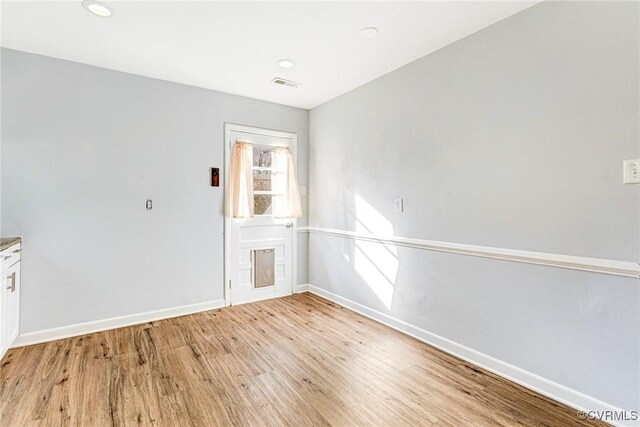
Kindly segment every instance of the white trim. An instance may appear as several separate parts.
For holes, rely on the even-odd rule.
[[[333,293],[312,285],[308,285],[308,291],[349,309],[355,312],[430,345],[436,348],[470,363],[557,401],[579,410],[590,411],[622,411],[621,409],[592,397],[537,375],[455,342],[383,313],[377,311]]]
[[[192,314],[224,307],[225,303],[223,299],[210,301],[146,312],[87,322],[49,329],[25,333],[21,333],[10,348],[19,347],[51,341],[113,329],[119,328],[175,317]]]
[[[263,136],[268,136],[282,138],[287,138],[291,139],[295,136],[297,139],[297,134],[292,132],[280,131],[270,129],[260,128],[236,124],[229,123],[225,123],[225,133],[233,131],[258,135]],[[227,145],[225,138],[225,143],[230,150],[231,140]]]
[[[230,139],[230,132],[239,132],[257,135],[290,139],[292,143],[290,147],[292,154],[295,168],[298,164],[297,153],[297,134],[292,132],[279,131],[229,123],[224,123],[224,163],[225,167],[224,192],[224,270],[224,296],[225,306],[231,306],[231,294],[229,272],[230,274],[230,263],[228,254],[230,253],[230,242],[229,238],[230,234],[231,205],[227,188],[230,181],[229,177],[230,173],[230,153],[232,142]],[[292,264],[291,271],[291,292],[294,293],[297,279],[297,238],[295,231],[297,228],[297,219],[290,219],[294,226],[292,236],[291,260]]]
[[[300,284],[302,285],[297,285],[294,293],[299,293],[308,292],[309,290],[310,284]]]
[[[299,232],[306,232],[381,243],[433,251],[443,252],[523,263],[606,274],[635,278],[640,279],[640,264],[632,262],[605,259],[527,251],[438,241],[392,236],[383,236],[371,234],[366,234],[350,231],[309,226],[297,228]]]

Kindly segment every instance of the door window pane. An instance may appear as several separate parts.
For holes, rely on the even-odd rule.
[[[272,187],[271,175],[271,171],[267,170],[253,170],[253,183],[254,191],[271,191]]]
[[[271,167],[271,153],[272,147],[264,146],[260,146],[254,145],[253,150],[253,167]]]
[[[261,194],[257,195],[254,195],[254,215],[271,215],[272,211],[272,195],[266,194]]]

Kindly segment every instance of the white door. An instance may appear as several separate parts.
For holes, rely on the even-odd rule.
[[[295,219],[276,219],[271,214],[272,199],[278,190],[272,186],[272,176],[275,172],[271,163],[271,150],[275,147],[289,147],[296,161],[296,135],[292,134],[228,124],[225,129],[226,147],[226,171],[230,171],[229,158],[234,144],[237,140],[253,143],[254,218],[236,219],[231,216],[230,197],[227,197],[226,232],[225,238],[226,258],[226,284],[227,290],[225,298],[227,304],[238,304],[283,296],[292,294],[295,264]],[[230,185],[228,178],[225,185]]]

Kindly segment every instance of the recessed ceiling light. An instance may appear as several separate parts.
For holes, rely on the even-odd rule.
[[[359,32],[360,36],[364,38],[375,38],[378,34],[379,30],[375,27],[366,27]]]
[[[82,6],[88,11],[95,15],[102,17],[107,17],[111,16],[112,12],[107,6],[102,3],[98,1],[92,0],[82,0]]]
[[[276,60],[276,64],[282,68],[283,68],[287,69],[292,68],[296,65],[295,61],[294,61],[290,59],[281,59],[277,61]]]

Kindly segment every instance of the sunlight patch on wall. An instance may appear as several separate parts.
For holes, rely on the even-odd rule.
[[[355,260],[354,265],[357,272],[364,281],[375,294],[382,303],[390,310],[393,298],[394,288],[392,283],[388,281],[378,268],[360,248],[356,246],[355,253]]]
[[[397,250],[395,246],[373,242],[357,241],[354,253],[354,267],[356,271],[387,309],[391,308],[394,292],[394,287],[399,265]],[[356,232],[387,236],[393,236],[393,225],[383,215],[359,195],[355,194],[355,206]]]
[[[393,237],[393,226],[391,222],[387,220],[384,216],[362,197],[358,194],[355,194],[356,232],[380,235],[387,237]]]

